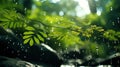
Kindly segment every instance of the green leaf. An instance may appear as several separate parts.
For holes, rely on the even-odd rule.
[[[25,39],[24,42],[24,44],[27,44],[29,42],[30,38],[29,39]]]
[[[34,32],[30,31],[22,33],[25,35],[34,34]]]
[[[40,44],[40,42],[38,38],[34,37],[35,42],[38,44]]]
[[[13,29],[14,28],[16,28],[17,23],[14,23]]]
[[[47,35],[45,33],[41,32],[39,33],[43,35],[43,37],[47,37]]]
[[[26,35],[28,36],[23,36],[23,39],[26,39],[31,37],[31,35]]]
[[[32,27],[29,26],[24,29],[28,30],[36,30]]]
[[[39,39],[40,40],[44,42],[44,40],[38,33],[37,36]]]
[[[34,42],[32,38],[31,39],[29,43],[31,47],[32,45],[33,47]]]
[[[10,28],[12,28],[14,26],[14,22],[11,22],[10,24]]]

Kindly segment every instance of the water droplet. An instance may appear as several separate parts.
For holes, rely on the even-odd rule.
[[[11,51],[12,55],[14,52],[15,51]]]
[[[46,54],[42,53],[41,56],[42,56]]]
[[[26,47],[29,49],[31,47]]]
[[[22,36],[22,34],[19,35]]]
[[[58,46],[61,46],[61,43],[59,43]]]
[[[19,44],[20,43],[16,44],[19,45]]]
[[[23,51],[24,51],[24,49],[20,49]]]
[[[15,45],[15,42],[13,42],[13,45]]]
[[[16,0],[13,0],[13,2],[16,2]]]
[[[114,44],[118,43],[116,42],[118,41],[114,41]]]
[[[19,52],[17,55],[20,56]]]
[[[61,10],[59,13],[60,16],[63,16],[64,14],[63,10],[62,12]]]
[[[57,42],[54,43],[57,44]]]
[[[10,44],[10,42],[7,43]]]
[[[75,53],[74,55],[73,53],[73,57],[76,57]]]
[[[97,37],[94,37],[95,41]]]
[[[68,48],[64,48],[67,50],[68,50]]]
[[[111,66],[112,64],[112,59],[110,62]]]
[[[10,47],[5,47],[8,49]]]
[[[17,50],[17,54],[18,53],[21,51]]]
[[[19,44],[22,46],[22,43]]]
[[[43,16],[46,16],[46,13],[44,11]]]
[[[103,43],[105,41],[103,37]]]
[[[26,56],[23,57],[26,58]]]
[[[51,32],[55,31],[54,30],[54,28],[52,26]]]
[[[7,41],[8,37],[7,35],[5,39],[6,39]]]
[[[59,25],[61,22],[58,22]]]
[[[43,48],[40,49],[43,50]]]
[[[110,8],[111,12],[113,9],[111,6]]]
[[[50,38],[47,38],[47,40],[50,40]]]
[[[11,42],[13,40],[8,40]]]
[[[120,63],[118,59],[117,63],[119,64]]]
[[[18,34],[14,34],[17,36],[18,36]]]
[[[28,52],[27,48],[26,50],[25,48],[25,52]]]
[[[19,4],[17,2],[14,4]]]
[[[97,56],[98,54],[98,50],[99,50],[97,46],[96,48]]]
[[[28,10],[26,9],[28,8],[24,8],[24,11]]]
[[[118,20],[118,23],[120,23],[120,21],[119,20],[120,20],[118,16],[117,20]]]
[[[115,22],[112,22],[113,27],[115,24]]]

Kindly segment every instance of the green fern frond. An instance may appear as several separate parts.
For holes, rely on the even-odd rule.
[[[36,43],[36,44],[40,44],[40,42],[44,42],[44,37],[48,37],[47,36],[44,32],[36,30],[35,27],[29,26],[25,27],[25,29],[26,31],[23,33],[24,37],[23,35],[24,43],[25,44],[29,43],[30,45],[31,46]]]
[[[18,28],[16,27],[20,28],[18,27],[23,27],[26,22],[24,21],[26,20],[22,15],[18,13],[14,10],[0,9],[0,21],[1,21],[0,25],[1,25],[6,28]]]

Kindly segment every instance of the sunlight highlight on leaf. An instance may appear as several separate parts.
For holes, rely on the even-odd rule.
[[[31,47],[32,45],[33,47],[34,42],[32,38],[31,38],[29,43]]]
[[[29,42],[30,38],[29,39],[25,39],[24,42],[24,44],[27,44]]]
[[[34,36],[34,40],[37,44],[41,44],[40,43],[39,39]]]

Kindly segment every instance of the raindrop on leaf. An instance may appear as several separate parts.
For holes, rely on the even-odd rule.
[[[26,58],[26,56],[23,57]]]
[[[26,50],[25,48],[25,52],[28,52],[27,48]]]
[[[118,23],[120,23],[119,20],[120,20],[118,16],[117,21],[118,19]]]
[[[17,50],[17,54],[18,53],[21,51]]]
[[[13,54],[14,52],[15,51],[10,52]]]
[[[115,22],[112,22],[113,26],[115,25]]]
[[[14,4],[19,4],[17,2]]]
[[[58,46],[61,46],[61,43],[59,43]]]
[[[13,42],[13,45],[15,45],[15,42]]]
[[[47,38],[47,40],[50,40],[50,38]]]
[[[111,12],[113,9],[111,6],[110,8]]]

